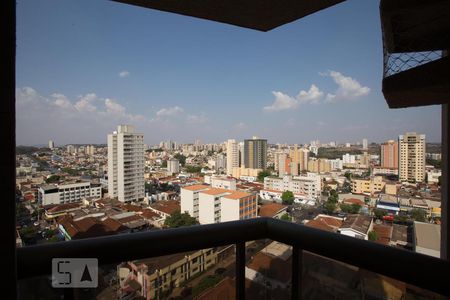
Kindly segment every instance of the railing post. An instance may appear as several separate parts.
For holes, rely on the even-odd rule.
[[[296,245],[293,246],[292,259],[292,267],[291,290],[291,297],[293,300],[297,300],[302,298],[301,287],[302,282],[303,260],[303,250],[299,247]]]
[[[236,248],[236,299],[240,300],[244,300],[245,298],[245,279],[246,253],[245,242],[240,242],[235,244]]]

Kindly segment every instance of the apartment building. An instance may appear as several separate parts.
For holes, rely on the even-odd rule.
[[[269,176],[264,178],[264,190],[270,190],[283,192],[284,191],[290,191],[294,193],[294,195],[298,195],[313,199],[320,197],[321,189],[321,179],[319,175],[314,173],[307,173],[307,176],[285,176],[281,178]]]
[[[179,173],[180,171],[180,164],[178,159],[172,158],[167,161],[167,165],[168,173],[173,174]]]
[[[145,194],[144,187],[145,187],[144,178],[144,151],[143,134],[135,133],[132,125],[119,125],[118,130],[108,135],[108,192],[110,197],[116,197],[119,201],[124,202],[142,200]]]
[[[308,172],[321,173],[326,173],[331,172],[331,164],[329,160],[325,159],[310,159],[308,162],[308,166],[307,168]]]
[[[393,140],[390,140],[386,142],[381,144],[381,151],[380,162],[381,168],[392,169],[398,169],[399,155],[399,153],[398,142],[397,142]]]
[[[52,204],[59,204],[77,202],[81,201],[87,198],[100,199],[102,196],[102,189],[100,184],[94,184],[87,182],[80,181],[78,182],[69,182],[58,184],[53,184],[41,185],[38,190],[38,202],[44,206]]]
[[[223,176],[211,176],[210,181],[210,183],[211,187],[216,188],[226,189],[231,190],[236,190],[236,179],[231,177]]]
[[[238,167],[239,167],[239,151],[237,142],[233,139],[229,139],[226,144],[226,156],[227,154],[226,165],[227,175],[232,175],[233,169],[233,168]]]
[[[181,190],[181,211],[186,212],[197,219],[200,224],[207,224],[216,223],[253,218],[257,217],[257,196],[254,194],[240,191],[236,191],[199,185],[182,187]]]
[[[206,185],[192,185],[190,186],[186,186],[180,189],[181,204],[181,212],[187,212],[191,216],[198,220],[199,216],[199,192],[205,190],[209,189],[210,187]]]
[[[218,260],[218,253],[223,250],[223,247],[218,249],[209,248],[185,253],[179,253],[166,256],[146,259],[123,263],[118,266],[118,274],[120,285],[119,293],[123,296],[129,294],[130,290],[134,291],[136,295],[143,297],[142,299],[160,299],[164,298],[164,293],[179,287],[194,276],[201,273],[216,264]]]
[[[248,139],[244,140],[244,164],[246,168],[257,169],[266,169],[267,165],[267,139],[260,139],[254,136],[253,139]]]
[[[417,182],[421,182],[425,180],[425,135],[420,135],[413,132],[409,132],[404,135],[399,136],[399,181]]]
[[[352,193],[359,194],[368,194],[373,195],[373,194],[381,192],[384,188],[386,183],[383,181],[383,177],[381,176],[373,176],[368,179],[352,179],[351,183]]]

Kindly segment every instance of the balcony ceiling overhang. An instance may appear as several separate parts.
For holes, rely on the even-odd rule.
[[[406,52],[415,52],[450,49],[450,0],[382,0],[380,3],[380,12],[383,31],[384,44],[386,48],[390,53]]]
[[[277,27],[291,22],[344,1],[346,0],[283,0],[281,1],[273,0],[173,0],[113,0],[113,1],[169,12],[225,23],[247,28],[263,31],[268,31]]]

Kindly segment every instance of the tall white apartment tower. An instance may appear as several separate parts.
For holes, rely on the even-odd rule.
[[[143,134],[135,133],[132,125],[119,125],[117,130],[108,135],[108,192],[110,197],[117,197],[119,201],[124,202],[142,200],[144,197],[144,190],[145,186],[144,179],[144,151]]]
[[[363,150],[367,150],[368,148],[368,140],[367,139],[363,139],[362,142],[362,144]]]
[[[238,143],[233,139],[229,139],[227,142],[226,146],[227,162],[226,166],[227,170],[227,175],[232,175],[233,166],[234,167],[239,167],[239,154]]]
[[[399,150],[399,177],[400,181],[420,182],[424,181],[425,177],[425,135],[420,135],[413,132],[409,132],[404,135],[400,135],[398,144]]]
[[[53,140],[49,140],[48,144],[48,148],[52,150],[55,146],[54,143],[54,141]]]

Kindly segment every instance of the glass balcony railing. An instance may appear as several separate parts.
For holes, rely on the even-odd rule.
[[[337,299],[443,299],[450,296],[448,281],[450,273],[450,262],[432,257],[291,223],[269,218],[258,218],[248,220],[135,233],[17,248],[17,268],[21,299],[27,299],[25,293],[31,289],[32,280],[40,280],[42,293],[51,293],[51,297],[56,299],[62,294],[65,299],[106,299],[98,295],[123,296],[129,293],[144,293],[147,299],[168,299],[175,296],[179,299],[207,299],[216,295],[227,295],[224,299],[326,299],[330,298]],[[99,288],[95,291],[75,289],[52,290],[49,286],[49,275],[52,269],[52,260],[56,258],[97,258],[99,266]],[[165,258],[178,254],[180,259],[175,259],[172,264],[161,266],[150,272],[144,268],[162,262]],[[193,291],[198,284],[204,288],[193,295]],[[189,283],[197,274],[200,278],[195,284]]]

